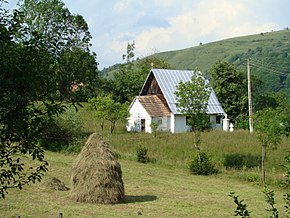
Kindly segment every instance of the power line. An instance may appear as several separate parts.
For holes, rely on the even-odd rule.
[[[283,66],[278,66],[273,64],[265,63],[262,62],[257,60],[253,60],[252,62],[251,60],[251,65],[264,68],[264,69],[269,70],[273,72],[289,74],[290,72],[290,67],[288,68],[287,68]]]
[[[256,68],[261,68],[267,72],[265,73],[273,74],[279,76],[282,74],[287,74],[287,73],[279,71],[265,67],[261,65],[252,64],[251,62],[251,66],[258,67]]]

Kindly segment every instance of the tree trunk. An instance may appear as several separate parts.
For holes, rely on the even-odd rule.
[[[266,177],[265,172],[265,166],[266,152],[266,145],[262,145],[262,159],[261,163],[262,177],[262,183],[265,184]]]
[[[101,119],[100,126],[102,131],[103,131],[104,125],[104,119]]]
[[[194,132],[193,130],[194,141],[194,145],[197,150],[197,154],[199,159],[199,164],[201,164],[201,160],[200,149],[199,145],[200,143],[200,132],[195,130]]]

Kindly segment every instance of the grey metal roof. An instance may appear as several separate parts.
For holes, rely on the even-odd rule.
[[[161,69],[157,69],[153,68],[148,75],[147,80],[151,72],[154,76],[155,77],[164,96],[172,113],[175,114],[180,114],[176,105],[177,102],[175,93],[177,89],[177,86],[180,81],[186,82],[191,80],[191,78],[194,73],[194,71],[184,70],[175,70]],[[212,89],[209,99],[208,103],[207,112],[209,114],[226,114]],[[143,86],[142,90],[145,87]]]

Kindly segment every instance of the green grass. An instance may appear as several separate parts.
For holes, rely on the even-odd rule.
[[[107,142],[112,146],[113,150],[119,154],[125,187],[126,203],[115,205],[99,205],[76,203],[69,198],[69,191],[53,191],[46,189],[41,182],[27,187],[22,190],[10,190],[6,199],[0,201],[0,218],[20,217],[57,217],[59,212],[63,212],[65,217],[137,217],[139,212],[144,217],[232,217],[235,206],[232,200],[228,195],[231,191],[235,191],[249,206],[249,210],[253,212],[253,217],[268,217],[265,209],[269,207],[263,198],[262,187],[259,183],[260,179],[260,171],[259,167],[253,169],[231,170],[225,169],[222,164],[225,154],[234,153],[260,155],[262,149],[254,136],[245,131],[236,131],[232,133],[227,133],[220,131],[213,131],[202,133],[201,149],[209,154],[220,170],[219,174],[212,176],[194,176],[189,173],[188,164],[195,152],[192,143],[192,137],[191,133],[175,134],[157,132],[156,138],[152,134],[124,132],[124,123],[118,123],[115,134],[109,134],[109,128],[108,123],[102,132],[97,121],[94,117],[94,113],[87,109],[87,103],[77,114],[72,109],[70,113],[82,121],[84,125],[83,130],[88,134],[96,131],[102,134]],[[290,150],[290,139],[284,138],[282,143],[277,150],[268,150],[267,167],[267,180],[275,190],[277,204],[283,218],[283,194],[285,190],[278,185],[283,178],[283,171],[281,166],[284,162],[284,158]],[[45,155],[49,163],[49,172],[44,176],[44,181],[51,177],[56,177],[64,181],[66,185],[70,187],[71,166],[77,154],[59,153],[53,153],[47,151]],[[139,145],[147,147],[149,157],[155,159],[156,163],[142,164],[136,161],[136,149]]]
[[[95,131],[101,133],[114,149],[120,156],[120,158],[130,160],[136,160],[136,150],[138,146],[147,147],[149,158],[156,160],[156,164],[171,166],[186,169],[196,152],[196,151],[193,145],[193,137],[191,133],[186,133],[174,134],[163,132],[158,132],[155,138],[153,134],[139,133],[127,133],[125,130],[125,123],[117,123],[116,133],[112,134],[109,133],[109,123],[106,123],[104,130],[101,131],[98,121],[94,117],[94,113],[88,109],[88,105],[84,103],[84,108],[74,115],[79,117],[84,123],[84,130],[90,133]],[[261,146],[255,135],[248,134],[248,131],[242,130],[232,132],[212,131],[202,133],[201,148],[204,151],[209,154],[218,167],[227,174],[232,174],[239,178],[247,177],[248,170],[235,171],[236,173],[232,171],[226,171],[223,167],[223,162],[226,154],[231,154],[238,153],[247,155],[248,154],[260,157],[261,155]],[[284,159],[288,152],[290,152],[290,138],[284,138],[276,150],[269,148],[268,147],[266,164],[269,181],[276,183],[275,178],[276,176],[280,180],[283,169]],[[259,177],[260,171],[259,167],[250,170]]]
[[[265,209],[269,207],[265,202],[261,187],[240,181],[226,178],[222,176],[198,176],[190,175],[187,170],[170,166],[155,164],[143,164],[127,160],[120,160],[123,173],[123,178],[125,186],[126,203],[115,205],[98,205],[79,203],[72,201],[69,197],[69,191],[52,191],[47,189],[40,183],[26,187],[22,191],[16,190],[10,190],[6,199],[0,201],[0,217],[7,218],[20,216],[25,218],[32,217],[58,217],[58,213],[62,212],[65,217],[133,217],[137,217],[139,212],[144,217],[221,217],[233,217],[233,213],[235,206],[231,198],[228,196],[229,192],[234,191],[249,205],[249,210],[253,212],[253,217],[268,217]],[[66,185],[70,186],[71,165],[76,156],[59,153],[46,152],[46,157],[50,164],[48,173],[44,178],[44,180],[54,176],[64,181]],[[281,214],[283,218],[283,209],[282,190],[276,189],[277,200]]]

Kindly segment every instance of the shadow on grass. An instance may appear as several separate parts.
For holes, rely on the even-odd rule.
[[[146,202],[150,201],[154,201],[158,198],[156,196],[150,195],[132,196],[134,195],[126,195],[125,198],[125,204],[131,203]]]

